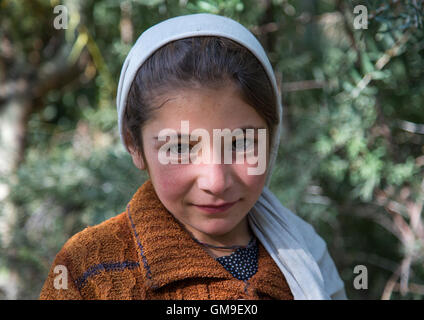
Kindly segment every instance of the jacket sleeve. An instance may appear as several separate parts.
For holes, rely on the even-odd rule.
[[[39,297],[40,300],[83,300],[79,290],[76,285],[75,280],[72,274],[72,261],[65,246],[57,255],[51,267],[47,278],[44,284]]]

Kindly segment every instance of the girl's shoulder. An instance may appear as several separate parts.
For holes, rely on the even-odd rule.
[[[103,270],[111,270],[117,267],[116,261],[125,260],[126,256],[135,250],[128,250],[131,245],[131,238],[125,211],[97,225],[88,227],[71,237],[63,246],[54,259],[40,295],[40,299],[82,299],[80,292],[81,288],[86,285],[87,279],[97,274]],[[61,290],[63,283],[66,283],[65,290]]]
[[[62,261],[73,275],[78,275],[95,266],[103,263],[106,261],[113,261],[115,257],[119,256],[121,252],[131,244],[131,234],[128,225],[126,213],[124,212],[97,225],[87,227],[70,238],[64,245],[57,255],[55,260]]]
[[[67,241],[63,247],[64,250],[68,250],[75,251],[75,250],[92,251],[100,246],[104,247],[104,245],[110,242],[116,242],[116,241],[128,227],[125,211],[121,213],[98,224],[93,226],[89,226],[74,235]]]

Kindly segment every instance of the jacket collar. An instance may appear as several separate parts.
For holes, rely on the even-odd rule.
[[[151,289],[157,289],[175,281],[191,278],[207,278],[236,279],[200,246],[196,243],[185,229],[163,205],[158,197],[150,180],[147,180],[137,191],[127,206],[127,214],[137,248],[140,265],[144,267],[147,284]],[[263,246],[259,243],[259,260],[258,271],[249,281],[260,291],[278,299],[287,298],[287,291],[281,290],[275,284],[275,280],[284,281],[278,268],[273,263],[272,259],[266,252]]]

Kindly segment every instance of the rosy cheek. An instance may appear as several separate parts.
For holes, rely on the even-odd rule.
[[[158,164],[154,169],[151,175],[158,193],[162,194],[164,196],[171,201],[176,200],[180,194],[184,192],[185,180],[184,170],[178,165],[164,165]]]
[[[236,169],[238,177],[242,182],[242,184],[248,188],[249,189],[249,193],[260,193],[262,190],[265,183],[266,178],[265,174],[258,175],[248,174],[248,170],[247,169],[252,166],[246,165],[248,164],[244,164],[242,165],[236,166]]]
[[[252,192],[256,193],[260,193],[262,190],[265,183],[266,177],[263,175],[249,175],[246,181],[246,185],[252,186],[251,187]]]
[[[155,181],[157,186],[162,190],[175,190],[178,185],[178,175],[173,172],[174,171],[169,172],[166,170],[161,170],[155,175],[154,176]]]

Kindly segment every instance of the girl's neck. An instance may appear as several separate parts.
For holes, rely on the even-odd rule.
[[[205,243],[202,243],[195,239],[198,243],[202,245],[207,252],[213,257],[215,258],[215,259],[220,257],[229,255],[233,253],[235,251],[240,248],[245,248],[253,244],[254,240],[253,235],[249,241],[248,245],[242,245],[222,246],[217,246]]]
[[[187,230],[191,235],[198,243],[203,244],[203,247],[215,258],[228,255],[235,251],[238,247],[242,247],[247,246],[252,238],[253,234],[248,224],[247,217],[242,220],[238,226],[229,232],[225,234],[217,236],[215,235],[210,235],[198,232],[195,230]],[[229,247],[227,248],[220,248],[218,247]]]

